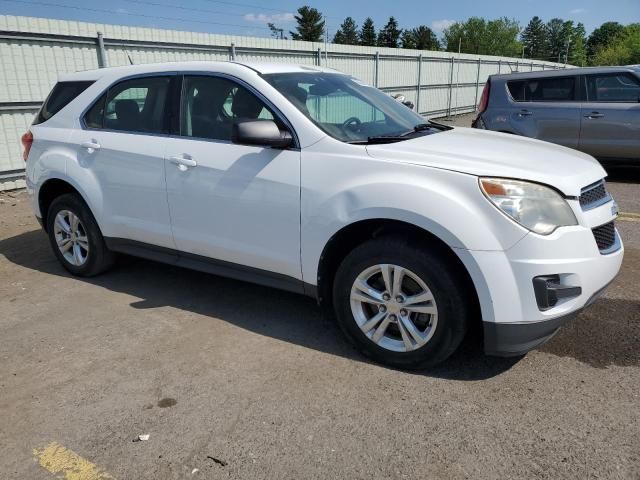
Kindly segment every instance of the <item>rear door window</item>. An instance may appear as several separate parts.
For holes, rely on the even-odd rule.
[[[628,73],[618,73],[614,74],[590,75],[586,76],[587,95],[588,101],[595,102],[622,102],[635,103],[640,102],[640,80]]]
[[[39,124],[48,120],[61,110],[88,88],[94,82],[90,81],[75,81],[71,82],[58,82],[54,87],[42,106],[35,119],[34,124]]]
[[[107,93],[94,104],[84,117],[85,125],[90,128],[104,129],[131,132],[156,133],[169,133],[171,129],[171,117],[170,113],[171,105],[168,100],[171,90],[171,82],[174,76],[154,76],[123,81],[110,88]]]
[[[548,78],[541,78],[508,82],[508,86],[509,92],[514,101],[519,102],[569,102],[576,101],[576,81],[575,77],[550,77]]]

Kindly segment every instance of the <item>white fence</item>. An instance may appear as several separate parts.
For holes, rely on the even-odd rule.
[[[26,131],[41,103],[55,83],[59,74],[102,67],[144,63],[195,60],[212,60],[265,61],[328,66],[352,75],[389,93],[400,93],[415,104],[419,112],[430,117],[473,111],[484,83],[490,74],[562,68],[560,64],[503,57],[460,55],[443,52],[353,46],[329,44],[326,53],[323,43],[209,34],[24,17],[0,16],[0,190],[23,186],[24,165],[21,154],[20,136]]]

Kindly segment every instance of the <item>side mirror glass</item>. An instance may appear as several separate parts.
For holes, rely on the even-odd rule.
[[[240,121],[234,124],[232,128],[232,135],[231,139],[233,143],[246,145],[267,146],[275,148],[288,148],[293,142],[293,137],[289,131],[281,131],[274,121],[270,120],[248,120],[246,121]]]

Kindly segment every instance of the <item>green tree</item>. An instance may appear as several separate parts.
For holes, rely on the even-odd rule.
[[[549,56],[548,60],[560,62],[564,61],[567,50],[567,46],[570,46],[573,30],[573,21],[565,21],[559,18],[552,18],[547,24],[547,35],[549,48],[548,52]]]
[[[608,43],[599,47],[595,52],[591,62],[594,65],[619,65],[640,64],[640,23],[630,24],[623,28],[622,32],[610,39]]]
[[[296,32],[290,32],[292,40],[300,40],[304,41],[317,42],[321,41],[324,33],[324,21],[321,13],[316,9],[308,6],[304,6],[297,9],[298,14],[294,17],[297,23]]]
[[[377,38],[373,21],[369,16],[364,22],[361,30],[359,34],[359,41],[360,45],[367,46],[376,46]]]
[[[424,50],[440,50],[440,44],[434,32],[428,26],[422,25],[410,30],[405,30],[402,34],[401,38],[402,44],[402,48]]]
[[[624,26],[617,22],[606,22],[592,32],[587,41],[587,54],[590,58],[594,56],[598,50],[609,45],[613,40],[615,38],[619,36],[624,32],[625,28]]]
[[[477,17],[471,17],[465,22],[456,22],[443,32],[444,43],[447,51],[457,52],[460,43],[461,52],[480,55],[517,56],[521,53],[521,44],[517,39],[520,29],[518,22],[505,17],[490,21]]]
[[[357,45],[359,42],[357,29],[357,25],[352,17],[347,17],[340,26],[334,37],[333,43],[340,44]]]
[[[402,30],[398,28],[398,22],[394,17],[390,17],[388,22],[383,29],[379,32],[378,36],[377,45],[381,47],[385,47],[396,48],[398,47],[400,37],[402,33]]]
[[[577,66],[584,66],[587,64],[586,35],[586,31],[584,26],[582,23],[578,23],[573,30],[569,52],[568,63]]]
[[[534,16],[522,32],[521,37],[521,41],[525,50],[525,54],[528,58],[537,59],[548,60],[549,58],[546,30],[544,23],[538,16]]]

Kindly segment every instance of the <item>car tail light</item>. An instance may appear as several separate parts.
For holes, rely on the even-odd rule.
[[[23,159],[26,163],[33,141],[33,135],[31,131],[28,131],[22,135],[21,140],[24,149],[23,154]]]
[[[485,85],[478,105],[478,113],[482,113],[487,109],[489,100],[490,90],[491,87],[490,80],[488,80]]]

